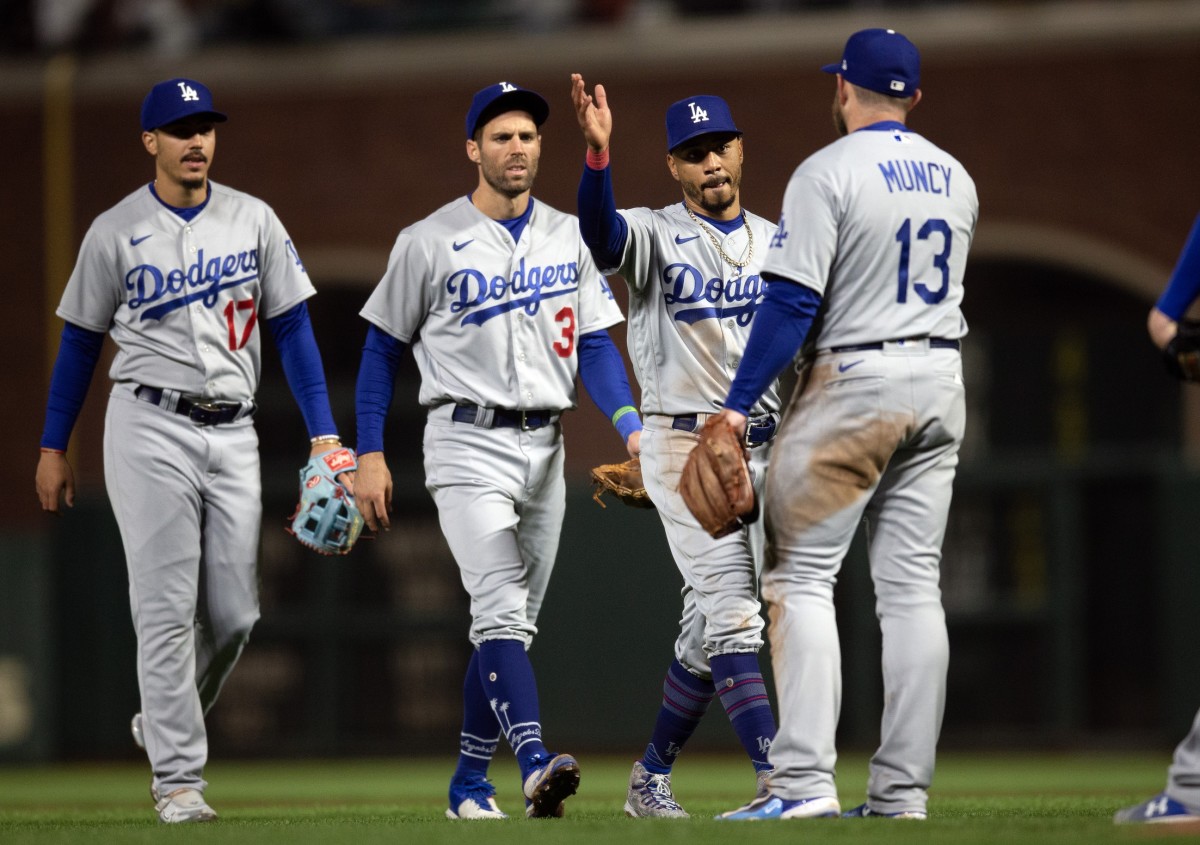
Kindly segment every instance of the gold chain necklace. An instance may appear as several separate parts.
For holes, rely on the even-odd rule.
[[[702,230],[708,237],[724,261],[738,270],[745,268],[753,258],[753,235],[743,208],[741,213],[742,220],[746,230],[748,241],[747,257],[745,261],[739,262],[731,258],[726,254],[717,238],[708,227],[704,225],[685,203],[684,207],[689,216]]]

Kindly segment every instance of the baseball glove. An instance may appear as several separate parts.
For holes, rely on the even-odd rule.
[[[300,472],[300,499],[288,530],[304,545],[324,555],[343,555],[349,553],[361,533],[364,520],[351,494],[336,479],[339,474],[356,470],[357,464],[355,453],[347,448],[341,448],[311,458]]]
[[[714,416],[707,420],[699,436],[699,442],[689,455],[682,473],[679,488],[685,503],[704,529],[715,539],[725,536],[758,519],[758,508],[743,441],[725,419]]]
[[[602,507],[607,507],[600,497],[605,492],[610,492],[620,501],[628,506],[651,509],[655,507],[644,486],[639,458],[635,457],[622,463],[606,464],[595,467],[591,470],[591,477],[595,487],[592,498]]]
[[[1200,321],[1190,320],[1180,320],[1177,332],[1162,351],[1164,362],[1169,373],[1179,379],[1194,382],[1200,381]]]

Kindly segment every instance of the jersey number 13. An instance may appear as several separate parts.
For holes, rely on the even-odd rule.
[[[911,285],[914,292],[927,304],[936,304],[946,297],[949,287],[949,260],[952,243],[951,229],[946,220],[938,218],[930,218],[916,232],[917,240],[927,240],[934,235],[941,235],[943,245],[941,251],[933,256],[932,260],[934,267],[941,272],[941,285],[932,289],[922,281],[913,281]],[[912,219],[906,219],[895,235],[895,240],[900,243],[900,256],[898,272],[898,289],[897,302],[906,303],[910,284],[910,259],[912,236]]]

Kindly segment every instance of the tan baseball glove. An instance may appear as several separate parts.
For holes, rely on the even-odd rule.
[[[622,463],[604,464],[591,469],[591,477],[595,487],[593,498],[601,507],[607,507],[601,498],[603,493],[610,492],[622,503],[632,507],[655,508],[644,486],[639,458],[635,457]]]
[[[685,503],[704,529],[715,539],[725,536],[758,519],[758,508],[743,441],[725,419],[715,416],[707,420],[699,436],[699,442],[689,455],[680,479],[680,491]]]

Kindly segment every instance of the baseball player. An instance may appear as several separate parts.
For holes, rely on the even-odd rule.
[[[1169,370],[1181,378],[1192,381],[1200,380],[1200,326],[1184,319],[1185,312],[1200,295],[1200,216],[1198,216],[1166,288],[1148,317],[1148,331],[1152,340],[1168,357]],[[1173,762],[1169,768],[1166,788],[1159,794],[1137,805],[1119,810],[1114,817],[1115,823],[1162,823],[1183,822],[1200,823],[1200,712],[1198,712],[1189,733],[1175,750]]]
[[[209,180],[218,124],[227,117],[214,109],[210,90],[193,79],[160,81],[146,96],[141,111],[142,143],[155,162],[155,178],[100,215],[90,227],[56,313],[65,321],[50,388],[35,487],[44,510],[58,514],[60,498],[74,505],[74,479],[64,453],[107,332],[117,345],[104,433],[105,481],[126,552],[132,614],[137,637],[141,711],[133,720],[135,739],[145,748],[153,770],[151,790],[161,822],[204,822],[217,816],[204,799],[207,744],[204,717],[238,658],[258,617],[257,558],[261,506],[258,440],[252,420],[261,362],[261,321],[270,328],[311,437],[311,456],[339,446],[320,358],[304,301],[316,293],[281,222],[264,202]]]
[[[383,430],[398,358],[410,343],[422,377],[418,401],[428,409],[423,445],[426,486],[438,508],[440,523],[470,598],[472,655],[465,675],[460,757],[449,785],[449,819],[504,819],[486,772],[502,734],[517,756],[528,817],[562,816],[564,800],[576,791],[581,772],[573,756],[549,752],[543,742],[535,678],[527,653],[555,559],[566,500],[560,415],[577,404],[575,378],[578,372],[597,406],[611,419],[631,455],[636,454],[641,427],[620,354],[605,330],[623,319],[618,306],[580,237],[577,219],[531,198],[541,151],[540,128],[550,111],[542,96],[506,81],[485,87],[474,96],[466,120],[466,156],[479,169],[476,189],[400,232],[384,276],[361,312],[369,325],[357,386],[359,472],[354,484],[368,526],[388,528],[392,483],[383,452]]]
[[[959,341],[967,331],[961,310],[964,270],[979,211],[974,183],[961,163],[905,126],[908,112],[920,102],[918,49],[893,30],[867,29],[850,36],[840,62],[822,69],[837,76],[833,117],[843,137],[809,157],[794,171],[785,193],[780,223],[763,268],[768,290],[722,414],[738,431],[763,389],[803,344],[806,356],[797,389],[776,442],[764,498],[770,554],[763,576],[763,593],[770,606],[770,632],[781,719],[770,757],[769,794],[723,816],[728,819],[779,819],[838,815],[835,736],[841,697],[840,654],[833,602],[835,578],[860,520],[867,522],[870,564],[883,640],[884,706],[881,743],[870,763],[867,801],[845,815],[924,819],[944,701],[949,646],[938,584],[941,549],[965,417]]]
[[[767,752],[777,730],[756,655],[763,644],[758,586],[763,540],[761,523],[719,540],[712,539],[686,508],[678,491],[682,466],[707,418],[719,411],[746,346],[755,312],[762,298],[761,266],[776,226],[740,207],[743,142],[725,100],[708,94],[689,97],[670,105],[666,114],[668,170],[682,189],[683,201],[657,210],[639,208],[617,211],[612,189],[609,144],[613,119],[602,84],[587,95],[581,74],[572,74],[572,98],[588,150],[579,190],[579,215],[584,238],[602,271],[620,273],[630,288],[628,348],[641,389],[645,428],[640,443],[644,484],[662,520],[668,544],[684,582],[681,628],[664,682],[661,707],[644,756],[633,764],[624,810],[630,817],[687,817],[670,787],[672,765],[717,694],[765,789]],[[751,405],[748,443],[760,490],[778,418],[779,398],[773,383]]]

